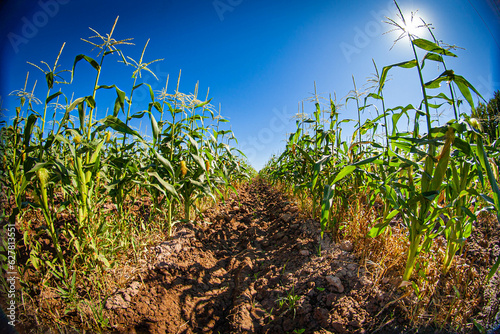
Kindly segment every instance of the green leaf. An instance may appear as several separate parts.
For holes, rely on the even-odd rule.
[[[147,86],[149,89],[150,97],[151,101],[155,101],[153,89],[152,88],[149,84],[145,83],[141,83],[137,85],[132,88],[132,91],[136,90],[138,88],[143,85]]]
[[[383,100],[382,96],[379,95],[374,93],[371,93],[367,95],[367,99],[369,97],[375,98],[373,99]]]
[[[185,135],[189,138],[188,139],[192,146],[195,150],[195,151],[197,154],[199,150],[198,147],[198,143],[189,135]]]
[[[94,100],[93,96],[87,96],[85,99],[90,108],[94,109],[96,104],[95,100]]]
[[[385,84],[385,83],[388,73],[389,70],[394,67],[408,68],[412,68],[416,66],[417,64],[416,60],[413,60],[415,59],[386,66],[382,69],[381,75],[379,81],[379,86],[378,95],[382,96],[381,95],[382,90]]]
[[[211,101],[213,99],[209,99],[209,100],[203,102],[195,106],[195,108],[204,107],[202,106],[208,105]]]
[[[151,111],[153,106],[158,112],[162,113],[162,107],[160,103],[161,102],[156,101],[154,102],[152,102],[148,105],[150,105],[149,110]]]
[[[424,39],[416,39],[412,41],[414,45],[424,50],[432,52],[438,54],[454,57],[458,57],[456,55],[449,51],[428,40]]]
[[[113,115],[116,116],[118,115],[120,109],[124,112],[125,97],[125,93],[117,88],[116,87],[117,92],[117,96],[118,95],[115,101],[113,112]]]
[[[326,164],[330,161],[331,157],[330,155],[325,155],[327,156],[323,156],[322,159],[321,159],[314,164],[313,171],[313,179],[311,189],[315,189],[316,184],[319,177],[319,175],[322,170],[324,165]]]
[[[91,157],[90,162],[91,164],[95,163],[99,155],[103,145],[105,141],[106,140],[102,139],[97,146]],[[89,181],[88,179],[87,181]]]
[[[385,222],[381,222],[372,227],[368,233],[368,236],[372,238],[374,238],[382,234],[385,230],[389,224],[390,223]]]
[[[356,170],[356,166],[354,165],[349,165],[342,168],[333,181],[332,184],[333,185],[345,177],[349,175],[355,170]]]
[[[52,72],[47,72],[46,75],[46,80],[48,87],[49,90],[53,88],[54,82],[54,73]]]
[[[51,165],[50,164],[49,162],[39,162],[31,169],[27,172],[31,174],[34,173],[40,169],[43,168],[47,168]]]
[[[492,267],[486,279],[489,280],[492,278],[497,271],[500,265],[500,255],[499,255],[495,263]]]
[[[76,106],[84,102],[82,101],[85,101],[86,97],[82,97],[75,100],[75,101],[70,104],[70,106],[65,110],[68,112],[70,112],[75,109]]]
[[[157,121],[152,113],[150,113],[150,117],[152,126],[153,136],[154,143],[156,143],[159,137],[160,132]]]
[[[153,150],[154,153],[157,158],[164,167],[173,175],[175,174],[174,170],[170,162],[156,151],[157,150]]]
[[[452,76],[454,75],[454,71],[452,70],[447,70],[442,73],[436,78],[426,83],[425,82],[425,87],[431,89],[435,89],[440,87],[441,86],[441,82],[446,81],[451,81],[453,80]]]
[[[314,162],[313,160],[307,152],[301,147],[297,145],[296,148],[310,164],[314,164]]]
[[[472,110],[474,111],[475,109],[474,103],[470,92],[470,89],[472,89],[474,93],[484,100],[482,97],[472,84],[471,84],[463,77],[458,75],[454,75],[453,80],[458,87],[462,94],[469,104]]]
[[[24,129],[24,144],[26,147],[27,149],[30,145],[30,142],[34,126],[39,117],[35,114],[31,114],[28,118]]]
[[[432,201],[439,195],[439,191],[435,191],[435,190],[433,191],[428,191],[421,194],[424,198],[430,201]]]
[[[326,185],[324,187],[323,198],[321,204],[321,230],[323,233],[326,229],[328,224],[330,210],[332,206],[334,194],[333,189],[334,191],[334,186]]]
[[[84,126],[85,118],[85,114],[84,105],[85,104],[81,103],[79,104],[78,105],[78,112],[80,124],[80,129],[83,130]]]
[[[354,166],[360,166],[371,163],[376,160],[381,156],[382,156],[382,153],[377,155],[357,162],[352,165]]]
[[[494,175],[488,159],[487,153],[485,151],[482,138],[478,135],[477,142],[477,154],[481,164],[482,168],[485,170],[493,192],[493,201],[496,212],[497,218],[500,223],[500,190]],[[491,269],[486,279],[489,280],[491,279],[498,269],[500,265],[500,255],[499,255],[496,262]]]
[[[142,112],[138,112],[130,116],[130,119],[134,119],[135,118],[139,119],[143,117],[146,113],[149,113],[149,111],[140,111]]]
[[[424,56],[424,57],[422,61],[422,70],[425,66],[425,61],[428,60],[434,61],[437,62],[444,63],[443,57],[440,55],[430,52]]]
[[[455,83],[471,107],[472,110],[476,110],[474,104],[470,90],[471,90],[476,94],[482,99],[484,100],[482,97],[472,84],[470,84],[464,77],[455,74],[453,70],[446,70],[439,76],[433,80],[425,84],[425,87],[431,89],[439,88],[441,86],[441,82],[446,81]]]
[[[434,96],[428,95],[428,99],[432,99],[437,98],[445,100],[451,105],[454,103],[454,100],[450,98],[443,93],[439,93],[439,94]]]
[[[100,65],[92,58],[82,54],[75,56],[75,59],[72,70],[71,77],[71,82],[73,81],[75,70],[76,65],[79,61],[83,59],[86,61],[94,68],[98,71],[100,71]]]
[[[102,85],[97,88],[98,89],[108,89],[115,88],[115,90],[117,94],[117,98],[116,98],[114,107],[113,112],[113,116],[117,116],[120,109],[123,111],[124,109],[126,95],[124,91],[120,90],[116,85],[106,86],[108,85]]]
[[[441,152],[441,154],[433,175],[433,177],[430,186],[430,190],[439,190],[444,179],[445,178],[448,167],[451,149],[451,146],[455,137],[454,131],[451,127],[448,131],[447,138]]]
[[[165,190],[177,198],[179,197],[178,194],[173,186],[164,180],[155,172],[150,172],[148,174],[158,180],[158,181],[164,190]]]
[[[124,133],[136,136],[138,138],[142,141],[142,138],[137,131],[133,130],[121,120],[114,116],[111,115],[101,120],[101,123],[121,133]]]
[[[45,103],[47,104],[55,98],[62,94],[62,92],[60,91],[58,92],[57,92],[51,95],[47,98]]]
[[[190,155],[193,159],[200,167],[202,170],[206,171],[204,160],[198,155],[191,153],[190,154]]]

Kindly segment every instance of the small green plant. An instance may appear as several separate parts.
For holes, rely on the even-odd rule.
[[[267,322],[269,324],[273,320],[273,316],[274,306],[270,311],[264,310],[264,311],[266,315],[267,320],[268,318]]]
[[[286,308],[286,311],[292,311],[293,313],[293,317],[295,318],[296,313],[297,303],[300,299],[300,296],[295,294],[294,290],[294,286],[293,285],[291,291],[289,291],[285,297],[282,297],[278,298],[277,302],[280,309]]]

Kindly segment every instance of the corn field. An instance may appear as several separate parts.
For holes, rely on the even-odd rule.
[[[320,223],[321,235],[316,256],[322,257],[321,247],[326,237],[339,242],[356,224],[348,219],[348,212],[369,208],[377,212],[367,229],[360,232],[363,238],[372,240],[393,234],[395,225],[404,237],[404,267],[398,289],[409,287],[418,296],[429,275],[429,258],[439,265],[441,278],[445,279],[473,233],[480,215],[487,212],[500,222],[499,143],[483,134],[481,120],[477,118],[474,97],[484,102],[480,93],[467,79],[447,67],[447,59],[457,58],[455,49],[435,37],[430,25],[422,21],[432,39],[419,38],[406,29],[407,20],[398,6],[399,19],[387,21],[400,35],[395,43],[407,42],[412,55],[411,59],[380,67],[373,61],[375,74],[368,80],[369,89],[361,91],[353,77],[353,90],[340,102],[330,96],[325,102],[315,93],[310,114],[302,110],[281,154],[273,156],[258,174],[249,164],[225,118],[212,104],[208,93],[203,98],[196,84],[193,93],[180,93],[181,72],[174,83],[162,82],[163,89],[155,90],[141,76],[146,72],[158,79],[149,66],[164,59],[147,61],[147,40],[137,61],[126,55],[125,49],[132,47],[132,39],[113,39],[118,17],[109,33],[103,35],[92,29],[95,35],[84,40],[93,48],[91,53],[76,55],[71,69],[61,70],[60,59],[67,57],[62,46],[52,66],[45,62],[30,63],[40,76],[43,72],[45,95],[37,98],[34,93],[37,82],[27,73],[24,87],[11,93],[18,102],[14,117],[0,127],[0,199],[2,220],[17,227],[16,252],[21,304],[28,304],[46,290],[53,291],[63,302],[67,314],[88,300],[92,321],[85,326],[91,330],[106,331],[110,326],[104,312],[104,302],[111,294],[105,284],[112,270],[129,258],[139,263],[142,251],[162,237],[171,238],[177,228],[186,223],[204,221],[204,211],[228,200],[244,184],[251,184],[255,178],[261,190],[268,182],[292,198],[282,206],[291,209],[293,201],[300,204],[300,214]],[[421,100],[418,104],[390,106],[384,96],[388,86],[397,84],[398,77],[388,79],[399,71],[413,71],[414,80],[419,83]],[[120,83],[104,82],[105,60],[122,64],[121,70],[130,72],[133,83],[127,88]],[[279,297],[279,308],[292,310],[294,320],[300,299],[294,285],[286,297]],[[0,245],[1,270],[7,272],[8,244],[5,237]],[[452,109],[453,119],[441,125],[431,112]],[[349,120],[342,117],[342,104],[355,104],[357,119]],[[492,262],[485,284],[497,273],[500,262],[500,256]],[[92,70],[93,78],[88,82],[78,81],[85,65]],[[436,65],[444,71],[437,77],[428,77],[426,68]],[[434,253],[433,247],[437,238],[445,238],[441,253]],[[354,125],[354,132],[346,139],[342,132],[345,125]],[[288,224],[295,216],[285,212],[280,219]],[[151,130],[143,134],[137,127],[139,121]],[[147,101],[136,98],[139,90],[147,92]],[[377,117],[362,121],[362,114],[375,113]],[[0,282],[5,291],[9,284],[2,274]],[[76,97],[74,92],[82,89],[85,84],[86,93]],[[228,216],[219,215],[226,223],[235,223]],[[258,214],[244,221],[256,224]],[[316,293],[323,293],[324,287],[310,288]],[[234,203],[233,212],[246,211]],[[107,109],[105,118],[96,117]],[[57,319],[60,315],[50,314],[48,318]],[[330,274],[330,282],[338,283]],[[302,254],[311,255],[304,248]]]
[[[113,265],[121,249],[136,248],[135,236],[142,231],[164,230],[170,236],[176,223],[191,221],[198,215],[200,206],[226,198],[245,179],[249,178],[250,168],[234,145],[236,138],[225,126],[228,121],[215,111],[209,100],[200,100],[196,86],[194,94],[185,94],[179,91],[180,72],[175,93],[168,93],[168,78],[164,89],[155,92],[147,83],[141,82],[141,71],[155,74],[147,67],[158,60],[143,62],[147,43],[138,62],[127,56],[118,48],[132,43],[128,40],[116,41],[112,37],[117,21],[105,38],[95,31],[98,42],[87,41],[98,50],[97,59],[81,54],[75,57],[73,68],[69,71],[59,69],[59,58],[64,56],[62,47],[52,67],[42,61],[42,67],[32,64],[37,69],[43,72],[46,82],[47,96],[41,101],[28,89],[29,77],[24,88],[12,93],[20,101],[12,124],[3,126],[0,131],[0,151],[2,164],[0,183],[12,212],[3,211],[4,216],[12,223],[21,222],[22,242],[30,258],[19,269],[22,278],[27,270],[35,270],[40,279],[53,281],[60,295],[70,298],[74,295],[77,276],[84,276],[95,270],[103,271]],[[104,59],[113,57],[123,63],[126,70],[131,70],[133,85],[127,94],[119,85],[100,82]],[[73,80],[82,61],[91,65],[95,74],[95,83],[89,83],[87,96],[68,99]],[[112,114],[102,119],[95,118],[97,108],[108,108],[99,104],[99,93],[105,89],[117,92]],[[131,215],[131,201],[135,198],[148,198],[149,208],[145,220],[137,221]],[[131,127],[131,120],[145,119],[153,130],[150,141]],[[149,91],[150,101],[139,106],[134,101],[134,92],[143,86]],[[60,109],[65,113],[60,120],[49,116]],[[36,224],[30,218],[32,214],[42,216],[41,224]],[[40,237],[51,240],[47,248],[40,243]],[[32,286],[20,279],[26,288]],[[5,240],[3,251],[8,248]]]
[[[408,41],[414,58],[406,61],[384,66],[380,73],[374,61],[375,74],[369,79],[370,89],[360,93],[353,78],[354,88],[344,102],[356,103],[358,117],[355,121],[355,130],[350,141],[342,140],[342,124],[350,120],[339,120],[339,103],[330,97],[327,107],[322,106],[317,95],[313,97],[314,110],[311,116],[297,120],[297,129],[288,137],[285,152],[271,159],[261,173],[273,183],[278,183],[303,201],[310,203],[312,216],[321,220],[322,231],[337,234],[342,226],[342,214],[362,194],[366,195],[369,206],[375,206],[377,201],[384,203],[382,213],[368,233],[373,238],[390,231],[390,223],[396,217],[401,217],[407,229],[408,245],[406,268],[403,273],[403,281],[410,281],[419,255],[429,251],[434,238],[441,235],[446,236],[446,251],[442,261],[442,273],[446,274],[457,254],[471,234],[478,214],[485,210],[492,210],[499,218],[498,157],[500,153],[497,142],[485,142],[480,121],[473,116],[475,109],[473,93],[482,99],[480,93],[462,76],[447,68],[446,59],[455,56],[452,47],[445,47],[436,39],[429,25],[425,24],[433,40],[418,38],[405,29],[406,19],[398,7],[401,24],[390,18],[388,23],[401,33],[397,41],[403,39]],[[421,88],[422,99],[419,105],[386,106],[384,95],[388,74],[399,70],[413,69]],[[440,126],[433,125],[438,121],[432,118],[430,110],[452,108],[455,118]],[[436,63],[445,70],[437,78],[425,78],[424,66]],[[374,109],[378,117],[361,122],[361,113]],[[496,272],[500,263],[500,257],[492,267],[488,279]],[[413,126],[403,131],[398,127],[405,120]]]

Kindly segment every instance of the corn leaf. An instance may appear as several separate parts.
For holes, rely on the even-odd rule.
[[[212,99],[210,99],[208,100],[196,105],[195,108],[199,108],[209,104],[210,103]]]
[[[439,46],[435,43],[425,39],[416,39],[412,41],[414,45],[424,50],[432,52],[438,54],[454,57],[458,57],[456,55],[449,51]]]
[[[425,66],[425,61],[428,60],[434,61],[437,62],[444,63],[443,57],[440,55],[435,53],[429,52],[424,57],[422,61],[422,70]]]
[[[173,168],[170,162],[156,151],[157,150],[153,150],[154,153],[156,157],[159,161],[171,174],[171,175],[175,175],[174,169]]]
[[[371,157],[357,162],[352,165],[354,166],[359,166],[371,163],[378,159],[381,155],[382,157],[382,153],[379,154]]]
[[[79,61],[83,59],[89,63],[92,67],[98,71],[100,70],[100,65],[94,59],[83,54],[81,54],[76,56],[74,62],[73,67],[71,73],[71,82],[73,81],[75,70],[76,65]]]
[[[48,87],[49,90],[53,88],[54,82],[54,73],[52,72],[47,72],[45,76]]]
[[[47,98],[45,103],[47,104],[55,98],[62,94],[62,92],[60,91],[58,92],[57,92],[53,94],[48,97]]]
[[[374,238],[382,234],[389,225],[391,220],[401,211],[398,210],[392,210],[385,218],[383,222],[379,223],[372,227],[368,233],[368,237]]]
[[[324,187],[323,198],[321,204],[321,231],[325,231],[329,220],[329,215],[331,207],[333,202],[333,198],[334,192],[333,193],[334,186],[326,185]]]
[[[27,148],[30,146],[30,142],[34,126],[39,117],[40,116],[34,115],[36,114],[31,114],[28,118],[25,125],[24,132],[24,144]]]
[[[105,141],[103,138],[98,144],[91,157],[90,162],[92,164],[96,162],[101,150],[103,145]],[[87,181],[89,181],[88,179]]]
[[[477,144],[477,154],[482,167],[486,172],[487,176],[493,192],[493,202],[496,211],[497,219],[500,223],[500,190],[490,164],[488,158],[486,151],[485,151],[482,138],[478,135]],[[499,257],[487,276],[487,280],[491,279],[498,269],[500,265],[500,254]]]
[[[190,153],[190,155],[193,159],[203,171],[206,171],[206,169],[204,161],[200,156],[196,154]]]
[[[125,100],[126,96],[125,92],[121,90],[115,85],[108,86],[106,85],[102,85],[97,88],[98,89],[108,89],[115,88],[117,94],[117,98],[116,98],[114,107],[113,112],[113,116],[117,116],[120,109],[124,111]]]
[[[142,140],[142,138],[138,132],[132,129],[122,121],[116,117],[111,115],[101,120],[101,123],[121,133],[125,133],[128,134],[133,135]]]
[[[153,145],[155,145],[159,137],[160,132],[157,121],[152,113],[149,113],[152,126],[153,136]]]
[[[416,66],[417,64],[416,60],[413,59],[408,61],[402,62],[396,64],[385,66],[382,70],[382,72],[379,81],[379,86],[378,95],[381,95],[383,87],[384,87],[386,79],[387,79],[388,72],[391,68],[395,67],[408,68],[412,68]]]
[[[159,176],[157,172],[150,172],[149,175],[154,177],[159,183],[161,186],[161,190],[169,192],[171,194],[177,198],[179,198],[179,196],[177,192],[174,187]]]
[[[354,165],[350,165],[343,167],[337,175],[331,184],[332,185],[333,185],[345,177],[351,174],[357,167]]]
[[[312,189],[315,189],[316,184],[318,180],[319,175],[322,170],[324,165],[329,163],[328,162],[330,161],[331,157],[330,155],[325,155],[327,156],[324,156],[318,161],[314,164],[313,170]]]
[[[453,80],[468,103],[473,111],[475,110],[475,106],[470,91],[471,90],[478,96],[482,99],[484,100],[481,95],[475,88],[472,84],[471,84],[463,77],[458,75],[454,75]]]

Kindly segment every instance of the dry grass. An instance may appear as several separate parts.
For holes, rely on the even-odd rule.
[[[492,324],[494,314],[484,314],[483,310],[487,304],[497,304],[486,296],[488,293],[494,297],[499,296],[498,274],[487,286],[484,280],[489,269],[472,263],[466,252],[456,256],[448,274],[442,275],[441,270],[446,248],[446,240],[440,236],[435,239],[429,252],[420,254],[412,280],[415,283],[394,289],[394,301],[385,307],[397,308],[400,317],[404,317],[413,327],[422,327],[431,326],[449,330],[466,332],[474,328],[472,318],[485,327]],[[333,212],[340,212],[340,222],[338,238],[352,241],[357,254],[366,271],[371,277],[373,288],[378,287],[382,290],[388,281],[394,287],[401,285],[409,245],[406,228],[400,219],[393,221],[387,231],[376,238],[367,237],[367,233],[381,214],[376,210],[383,205],[378,199],[373,207],[366,204],[367,194],[355,194],[347,211],[336,207]],[[302,209],[301,218],[307,218],[312,215],[310,198],[294,198],[292,191],[286,191],[287,187],[278,183],[273,187],[283,192]],[[490,216],[483,216],[479,219],[488,220],[495,220]]]
[[[484,279],[489,269],[472,264],[465,254],[457,255],[451,268],[446,275],[441,274],[441,269],[446,247],[446,240],[442,237],[437,237],[428,253],[421,253],[412,278],[413,284],[400,288],[400,293],[405,297],[395,299],[394,303],[404,317],[415,327],[426,326],[434,326],[451,329],[457,331],[467,331],[473,328],[471,319],[475,319],[486,324],[491,324],[492,319],[482,319],[482,311],[486,303],[484,296],[487,289]],[[377,210],[373,207],[369,207],[364,203],[362,194],[352,205],[344,218],[346,223],[342,233],[344,238],[352,241],[362,264],[371,275],[375,286],[387,282],[402,282],[402,274],[404,270],[409,243],[406,235],[407,231],[400,221],[393,224],[388,231],[376,238],[367,238],[367,233],[378,216]],[[488,289],[496,289],[494,295],[498,293],[499,287],[493,287],[491,282]]]
[[[148,264],[152,262],[155,255],[153,247],[168,238],[163,228],[164,222],[155,219],[154,226],[149,224],[147,230],[140,226],[147,224],[149,205],[148,201],[134,200],[126,204],[129,208],[127,216],[121,224],[130,224],[127,230],[131,233],[125,238],[117,236],[107,246],[116,250],[109,260],[112,264],[110,268],[84,273],[77,270],[75,295],[70,298],[62,299],[51,279],[50,274],[37,271],[25,261],[29,258],[28,249],[22,248],[23,255],[17,264],[26,271],[19,290],[20,322],[34,334],[43,328],[54,328],[55,324],[65,328],[71,328],[71,323],[69,319],[79,318],[79,324],[72,324],[80,329],[97,330],[102,327],[102,311],[107,297],[113,294],[119,289],[126,288],[132,280],[140,280],[144,273],[149,270]],[[17,224],[19,231],[27,231],[31,238],[37,238],[43,245],[48,242],[43,235],[36,236],[34,229],[41,226],[43,219],[38,209],[27,209],[23,214]],[[97,216],[97,221],[118,219],[111,208],[110,213]],[[112,208],[112,204],[106,203],[103,207]],[[134,240],[132,245],[128,240]],[[71,317],[65,317],[68,313]],[[100,212],[105,210],[101,208]]]

